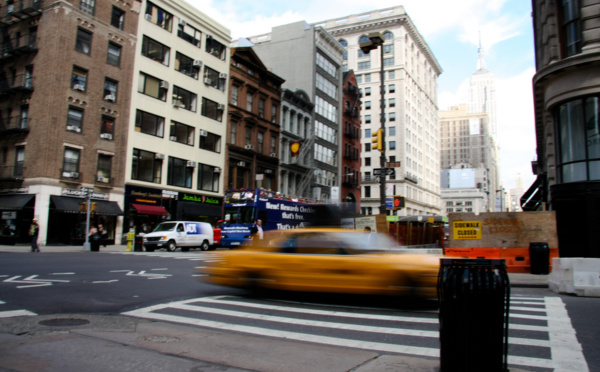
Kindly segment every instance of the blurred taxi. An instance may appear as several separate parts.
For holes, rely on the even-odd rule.
[[[215,260],[207,266],[195,268],[202,280],[219,285],[259,290],[264,289],[294,291],[399,296],[413,296],[425,298],[435,298],[437,294],[437,279],[440,263],[439,256],[426,254],[403,254],[394,249],[396,244],[383,234],[361,232],[339,229],[310,229],[279,230],[265,232],[264,239],[254,241],[253,245],[234,250],[215,252]]]

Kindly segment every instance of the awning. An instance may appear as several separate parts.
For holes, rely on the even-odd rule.
[[[541,210],[541,205],[543,201],[543,176],[541,175],[537,177],[537,178],[527,191],[521,196],[520,201],[521,207],[523,211],[537,211]]]
[[[55,209],[64,213],[86,213],[80,210],[80,205],[86,201],[86,199],[60,196],[51,196],[51,201],[54,205]],[[96,200],[92,199],[91,202],[97,204],[93,214],[98,215],[109,215],[116,216],[124,213],[116,202],[110,201]]]
[[[21,195],[12,195],[0,196],[0,210],[20,210],[35,196],[32,194],[23,194]]]
[[[132,203],[131,205],[139,214],[156,215],[163,216],[167,216],[170,214],[169,213],[166,209],[161,206],[156,206]]]
[[[217,206],[208,204],[180,201],[178,205],[183,207],[183,214],[196,217],[201,216],[216,217],[221,218],[222,214],[221,206]]]

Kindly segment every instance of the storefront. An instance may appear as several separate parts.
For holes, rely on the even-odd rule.
[[[9,245],[14,245],[18,243],[28,243],[30,240],[28,233],[31,222],[34,216],[35,198],[34,194],[21,193],[23,194],[16,194],[0,195],[0,210],[1,214],[0,227],[0,244]],[[25,189],[22,191],[26,192],[29,190]]]
[[[50,203],[48,224],[47,245],[57,244],[78,245],[83,245],[86,237],[87,208],[86,199],[82,194],[82,190],[62,189],[62,196],[54,195],[50,195]],[[108,200],[110,194],[92,192],[91,198],[90,215],[90,226],[96,226],[102,224],[106,233],[104,244],[115,244],[115,235],[117,224],[117,217],[123,215],[123,211],[116,202]]]
[[[183,220],[208,222],[214,225],[222,216],[222,207],[223,199],[210,196],[136,186],[126,185],[125,190],[125,219],[123,237],[130,231],[136,234],[152,231],[158,223],[167,220]]]

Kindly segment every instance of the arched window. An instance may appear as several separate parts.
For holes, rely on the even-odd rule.
[[[339,42],[343,47],[347,49],[348,45],[348,42],[344,39],[340,39]],[[346,61],[348,60],[348,54],[347,50],[346,50],[343,55],[343,60]]]

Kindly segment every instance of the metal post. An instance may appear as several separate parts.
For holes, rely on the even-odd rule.
[[[386,209],[386,197],[385,193],[386,187],[386,148],[385,115],[384,111],[385,103],[384,96],[385,92],[384,79],[384,46],[383,42],[379,45],[380,51],[380,97],[380,127],[382,131],[381,144],[380,166],[382,170],[382,174],[380,176],[380,214],[387,214]]]
[[[91,249],[89,239],[90,222],[91,202],[91,196],[92,192],[89,188],[85,190],[86,194],[86,237],[85,242],[83,248],[84,251],[91,251]]]

